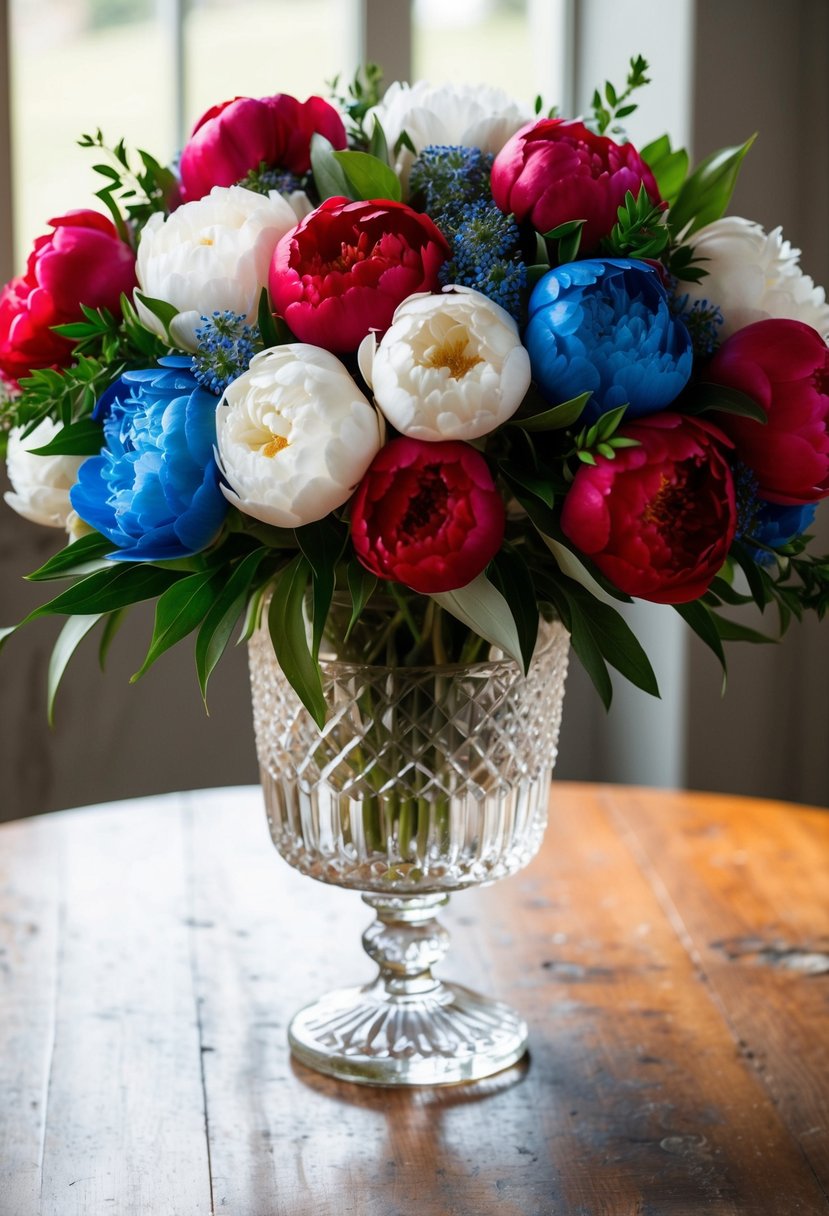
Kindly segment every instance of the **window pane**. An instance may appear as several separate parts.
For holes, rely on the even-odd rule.
[[[92,195],[104,182],[91,168],[100,158],[94,151],[77,148],[77,138],[100,127],[109,145],[124,137],[129,147],[142,146],[164,161],[173,153],[173,91],[165,29],[156,17],[154,0],[78,0],[70,5],[63,0],[11,0],[12,112],[16,234],[16,272],[21,272],[33,238],[45,231],[48,219],[71,208],[102,207]]]
[[[527,70],[533,59],[526,0],[416,0],[413,6],[414,62],[413,77],[437,83],[447,82],[486,83],[500,87],[516,99],[530,101],[536,90]]]
[[[258,97],[283,92],[305,99],[310,94],[329,95],[325,83],[343,70],[342,54],[348,6],[334,0],[209,0],[189,13],[186,26],[187,70],[187,119],[190,127],[209,106],[239,95]]]

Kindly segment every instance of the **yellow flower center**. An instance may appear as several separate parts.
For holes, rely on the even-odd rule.
[[[446,367],[451,377],[457,379],[461,379],[475,366],[483,361],[479,356],[467,354],[467,339],[462,336],[452,340],[447,340],[431,352],[424,365],[435,368]]]
[[[214,244],[214,240],[208,236],[203,236],[199,238],[198,244],[205,246],[211,246]]]
[[[275,457],[278,453],[288,446],[288,439],[280,435],[272,434],[271,439],[265,443],[260,448],[261,454],[266,457],[271,458]]]

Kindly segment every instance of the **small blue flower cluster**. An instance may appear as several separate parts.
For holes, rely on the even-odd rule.
[[[288,170],[262,162],[258,168],[250,170],[246,176],[239,181],[238,185],[255,192],[266,195],[273,191],[286,195],[302,189],[302,179]]]
[[[199,346],[192,359],[192,374],[201,385],[217,396],[221,396],[227,386],[247,369],[261,342],[258,327],[247,325],[244,316],[231,311],[217,312],[209,318],[201,316],[202,325],[195,330]]]
[[[517,320],[520,315],[522,290],[527,286],[526,266],[516,255],[519,236],[518,228],[512,218],[502,213],[494,204],[482,199],[459,208],[456,227],[451,236],[453,257],[441,267],[440,278],[444,284],[452,283],[470,287],[480,292],[501,306]]]
[[[690,333],[695,356],[701,359],[706,359],[712,356],[720,343],[720,329],[724,321],[723,315],[719,307],[702,298],[691,301],[688,293],[678,296],[675,287],[671,302],[671,312],[683,322]]]
[[[737,524],[735,536],[739,539],[751,533],[761,505],[761,501],[758,495],[759,483],[756,474],[746,465],[741,461],[736,461],[732,469],[735,491],[737,514]]]
[[[491,199],[490,178],[494,157],[474,147],[429,145],[422,152],[411,168],[409,180],[410,195],[443,230],[442,220],[463,204],[482,198]]]
[[[410,192],[438,226],[452,246],[453,256],[441,269],[440,279],[443,284],[456,284],[472,288],[487,296],[517,319],[520,315],[522,290],[526,285],[526,267],[518,255],[519,231],[513,219],[502,213],[492,200],[490,181],[493,156],[471,147],[429,145],[413,164],[410,176]]]

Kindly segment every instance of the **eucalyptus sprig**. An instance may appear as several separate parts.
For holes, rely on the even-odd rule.
[[[327,83],[331,99],[348,120],[347,129],[350,148],[369,150],[372,132],[365,129],[365,119],[370,109],[380,102],[380,88],[383,77],[382,69],[375,63],[368,63],[363,67],[359,68],[342,92],[341,78],[339,74]]]
[[[587,120],[587,125],[593,126],[599,134],[604,134],[609,130],[611,134],[623,133],[623,128],[617,121],[632,114],[638,107],[638,103],[628,101],[636,90],[651,82],[646,74],[649,68],[647,61],[641,55],[631,58],[625,89],[621,92],[609,81],[605,82],[603,95],[598,88],[594,92],[591,103],[592,117]]]
[[[150,154],[140,149],[131,156],[122,138],[111,148],[105,141],[100,127],[94,134],[83,134],[78,141],[79,146],[100,151],[108,158],[108,163],[100,162],[93,165],[94,171],[106,179],[107,184],[95,193],[108,209],[122,238],[135,246],[137,229],[155,212],[169,213],[177,197],[178,181],[172,170],[163,166]],[[135,165],[135,156],[140,163]]]
[[[614,460],[618,449],[640,446],[638,441],[621,435],[617,433],[628,407],[624,404],[601,415],[595,423],[582,429],[575,439],[575,456],[583,464],[596,465],[596,453],[610,460]]]
[[[609,235],[602,242],[602,250],[610,256],[659,259],[670,244],[670,232],[665,223],[665,205],[652,203],[643,183],[636,198],[630,190],[626,192],[623,204],[617,210],[617,222]]]

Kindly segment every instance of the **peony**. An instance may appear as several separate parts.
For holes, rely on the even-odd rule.
[[[767,234],[759,224],[736,216],[727,216],[700,229],[692,238],[695,253],[707,275],[697,283],[683,282],[680,289],[693,301],[699,300],[718,306],[724,318],[719,332],[721,339],[754,322],[769,318],[786,318],[800,321],[812,327],[825,337],[829,334],[829,309],[823,288],[815,286],[813,280],[799,268],[800,251],[783,239],[780,227]]]
[[[71,361],[73,342],[54,334],[51,327],[82,319],[81,303],[93,308],[105,308],[119,316],[121,293],[130,293],[135,283],[135,256],[109,219],[94,211],[76,210],[49,221],[55,232],[38,238],[28,259],[26,273],[10,281],[0,290],[0,372],[15,380],[26,376],[34,369],[65,365]]]
[[[524,339],[531,360],[533,375],[545,396],[554,403],[562,402],[589,390],[593,393],[583,417],[593,422],[600,414],[627,403],[629,418],[650,414],[670,404],[684,388],[692,372],[692,343],[685,325],[671,314],[668,297],[658,272],[644,262],[625,259],[588,259],[556,267],[545,275],[534,288],[529,305],[529,320]]]
[[[274,253],[269,276],[269,288],[275,311],[282,316],[297,338],[337,353],[354,352],[371,329],[383,331],[390,325],[396,307],[411,294],[438,288],[438,271],[450,252],[447,242],[429,218],[402,204],[386,200],[350,202],[342,198],[329,198],[280,241]]]
[[[530,361],[511,315],[479,292],[458,285],[440,296],[427,294],[409,297],[396,311],[391,325],[378,344],[373,333],[364,338],[359,350],[360,371],[373,389],[376,402],[389,422],[404,435],[432,442],[447,439],[470,440],[487,434],[511,417],[522,401],[530,383]]]
[[[68,528],[72,513],[69,492],[77,477],[78,470],[85,458],[71,455],[42,456],[34,454],[34,449],[45,446],[59,433],[62,426],[47,416],[24,439],[22,427],[15,427],[9,432],[7,454],[7,474],[13,490],[4,494],[5,501],[21,516],[33,522],[46,526]]]
[[[263,351],[252,360],[249,370],[229,385],[216,413],[218,459],[226,485],[221,486],[226,498],[242,512],[277,527],[294,528],[319,519],[346,503],[382,444],[378,416],[337,357],[315,346],[294,343]]]
[[[298,222],[290,203],[277,194],[269,197],[235,186],[214,188],[205,198],[184,204],[167,217],[154,213],[144,227],[138,252],[137,270],[140,289],[146,296],[165,301],[179,310],[170,327],[174,342],[185,350],[196,350],[196,332],[202,317],[227,310],[243,317],[248,324],[256,323],[260,294],[267,281],[269,262],[279,239]],[[137,299],[136,306],[145,326],[164,337],[162,323]]]
[[[389,149],[393,149],[404,131],[416,151],[401,145],[395,166],[405,190],[411,166],[417,154],[427,147],[436,145],[476,147],[487,153],[497,153],[505,143],[529,118],[527,111],[499,88],[459,83],[434,86],[424,80],[411,85],[395,81],[390,85],[379,105],[370,110],[366,122],[366,130],[371,131],[375,115],[384,131]]]
[[[563,503],[560,526],[577,550],[589,556],[601,572],[623,593],[659,603],[681,603],[696,599],[705,592],[725,560],[736,530],[735,490],[723,444],[728,442],[716,428],[702,421],[666,412],[620,427],[619,434],[637,441],[638,446],[618,450],[613,461],[598,454],[595,466],[581,465]]]
[[[723,344],[706,369],[705,379],[739,390],[752,398],[767,414],[766,424],[727,412],[717,416],[718,423],[733,441],[739,458],[756,474],[760,496],[778,504],[806,504],[829,496],[829,350],[818,333],[802,322],[778,318],[760,321],[737,331]]]
[[[241,181],[250,173],[261,169],[283,171],[286,186],[290,186],[290,178],[304,175],[310,168],[310,143],[314,133],[321,133],[338,149],[346,148],[346,133],[340,116],[330,104],[316,95],[302,103],[286,93],[258,99],[238,97],[212,107],[200,118],[182,152],[179,166],[184,200],[200,199],[215,186],[230,186]]]
[[[69,499],[80,517],[119,548],[111,557],[131,561],[161,561],[189,556],[207,547],[217,537],[228,508],[219,488],[218,470],[213,455],[216,398],[200,386],[191,373],[189,357],[172,356],[160,359],[158,368],[126,372],[104,393],[95,410],[102,417],[105,445],[100,455],[84,460]]]
[[[492,172],[493,199],[502,211],[514,214],[519,223],[527,218],[538,232],[545,233],[566,222],[583,219],[580,254],[592,254],[617,223],[617,211],[629,190],[637,197],[643,184],[653,204],[661,201],[654,176],[631,143],[618,144],[606,137],[594,134],[580,122],[555,118],[536,121],[516,132],[496,157]]]
[[[464,587],[481,573],[500,548],[505,526],[504,506],[485,459],[471,446],[455,441],[432,443],[401,437],[386,444],[371,465],[356,494],[351,509],[351,533],[356,555],[367,569],[382,579],[397,581],[419,593],[432,594]]]

